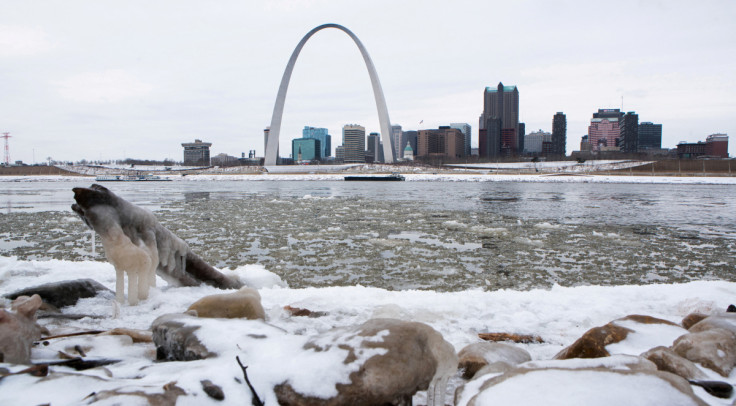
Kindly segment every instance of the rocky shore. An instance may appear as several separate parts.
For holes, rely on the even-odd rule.
[[[234,404],[339,405],[410,404],[414,403],[468,405],[513,404],[693,404],[732,404],[732,371],[736,362],[736,314],[720,309],[689,314],[679,323],[646,315],[629,315],[589,329],[551,357],[533,357],[530,351],[552,337],[486,331],[474,333],[476,339],[460,348],[429,323],[409,320],[376,306],[372,316],[359,323],[348,320],[320,310],[285,303],[277,310],[269,300],[265,305],[258,290],[252,287],[199,297],[174,295],[176,303],[191,303],[171,313],[172,306],[158,311],[148,328],[80,329],[73,320],[87,319],[92,326],[101,314],[70,314],[69,309],[99,311],[98,304],[112,302],[113,292],[92,280],[71,280],[3,294],[12,304],[0,314],[0,349],[6,362],[1,365],[0,398],[3,404],[25,404],[45,393],[51,404]],[[254,287],[282,284],[275,275],[262,274],[249,281]],[[162,292],[149,300],[160,302],[168,292]],[[294,332],[284,327],[297,322],[301,327]],[[122,314],[136,307],[126,306],[114,311]],[[111,324],[100,320],[101,327]]]

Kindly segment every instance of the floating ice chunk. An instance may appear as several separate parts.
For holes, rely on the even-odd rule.
[[[468,225],[452,220],[443,223],[443,226],[449,230],[457,231],[467,229]]]
[[[544,243],[540,240],[533,240],[527,237],[518,237],[513,240],[515,241],[524,244],[531,245],[537,247],[542,247]]]
[[[508,231],[507,229],[502,227],[494,228],[487,227],[478,225],[479,226],[474,226],[470,229],[473,233],[477,234],[482,237],[489,237],[502,235],[507,233]]]
[[[558,229],[562,227],[558,224],[552,224],[548,222],[541,222],[543,223],[538,223],[534,225],[535,228],[544,229]]]

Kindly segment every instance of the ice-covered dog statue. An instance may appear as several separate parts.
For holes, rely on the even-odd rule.
[[[170,284],[181,286],[194,286],[204,283],[223,289],[240,288],[243,284],[226,276],[207,264],[199,257],[191,251],[186,243],[160,224],[152,212],[128,202],[101,185],[94,184],[87,188],[73,188],[75,203],[72,208],[90,228],[100,235],[107,259],[112,263],[116,270],[116,297],[119,302],[124,302],[124,274],[128,275],[128,300],[131,305],[137,304],[139,300],[147,299],[150,287],[155,286],[155,278],[157,273]]]

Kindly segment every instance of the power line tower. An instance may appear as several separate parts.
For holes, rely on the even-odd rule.
[[[4,162],[6,166],[10,166],[10,161],[9,148],[8,139],[11,137],[9,132],[5,132],[2,137],[0,137],[5,139],[4,152]]]

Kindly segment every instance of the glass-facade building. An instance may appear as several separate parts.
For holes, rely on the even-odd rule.
[[[307,161],[320,160],[322,159],[321,152],[321,144],[318,139],[310,138],[298,138],[292,140],[292,158],[296,161]]]
[[[324,128],[318,128],[307,126],[305,126],[303,130],[302,137],[308,139],[316,139],[320,141],[321,153],[321,159],[331,156],[331,137],[328,132],[328,129]]]
[[[661,149],[662,131],[662,124],[655,124],[651,122],[643,122],[639,124],[638,133],[638,150],[641,151],[652,150],[652,149],[656,150]]]

